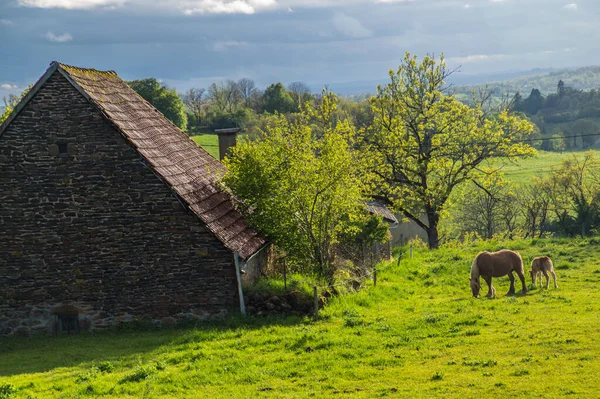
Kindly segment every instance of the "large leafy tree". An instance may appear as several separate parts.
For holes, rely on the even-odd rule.
[[[439,244],[438,225],[448,199],[455,187],[466,181],[478,179],[481,164],[492,157],[511,158],[535,153],[529,145],[518,141],[533,132],[533,125],[504,109],[493,113],[485,111],[483,105],[467,106],[445,93],[446,87],[444,81],[450,73],[446,68],[443,56],[437,60],[426,55],[420,62],[408,52],[396,71],[390,70],[390,81],[387,85],[378,87],[377,94],[371,100],[375,117],[371,131],[366,135],[364,141],[373,158],[373,168],[377,178],[375,182],[375,196],[385,200],[405,216],[414,221],[427,232],[429,248],[436,248]]]
[[[316,274],[332,283],[335,275],[334,259],[335,255],[334,247],[342,233],[357,227],[356,220],[364,216],[362,197],[364,179],[361,178],[360,158],[353,145],[356,130],[348,121],[334,123],[332,116],[336,106],[336,97],[328,93],[316,110],[310,107],[302,111],[294,121],[289,121],[282,115],[275,118],[274,124],[267,126],[258,139],[251,141],[242,141],[225,161],[227,168],[224,182],[240,201],[240,208],[252,223],[278,245],[296,265]]]
[[[282,83],[273,83],[266,88],[263,98],[264,102],[264,110],[270,113],[276,113],[274,112],[285,113],[293,112],[298,109],[295,105],[294,100],[286,89]]]
[[[168,119],[181,129],[185,130],[187,126],[187,117],[185,111],[185,105],[175,90],[171,89],[161,84],[154,78],[143,79],[127,82],[130,87],[151,104],[155,107]]]

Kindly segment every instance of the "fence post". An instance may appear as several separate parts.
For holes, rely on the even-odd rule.
[[[398,257],[397,267],[399,267],[403,253],[401,252]]]
[[[318,294],[317,287],[315,286],[313,287],[314,305],[314,316],[313,314],[314,321],[317,321],[318,319],[319,304],[318,301]]]
[[[376,287],[377,283],[377,269],[375,266],[373,274],[374,287]]]
[[[414,258],[413,257],[413,244],[411,243],[409,247],[410,259]]]
[[[284,277],[284,289],[287,293],[287,278],[286,274],[287,268],[287,263],[284,259],[283,279]]]

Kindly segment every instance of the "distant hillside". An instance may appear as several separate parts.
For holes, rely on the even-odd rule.
[[[530,71],[531,73],[508,80],[489,80],[476,83],[471,83],[461,86],[455,86],[453,89],[458,96],[469,95],[475,86],[487,85],[491,89],[496,89],[496,95],[514,94],[518,91],[524,96],[528,96],[532,89],[538,89],[542,95],[548,95],[557,92],[557,85],[559,80],[563,81],[567,87],[585,91],[600,88],[600,66],[591,66],[572,69],[562,69],[552,70],[541,73],[537,70]]]

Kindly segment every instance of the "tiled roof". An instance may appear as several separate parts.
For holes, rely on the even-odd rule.
[[[206,151],[199,147],[160,112],[128,86],[115,72],[80,68],[53,62],[51,68],[56,68],[84,94],[123,135],[148,163],[154,171],[206,225],[227,248],[238,253],[242,259],[246,259],[259,250],[267,242],[256,231],[249,227],[240,213],[235,209],[232,196],[218,183],[224,172],[224,166]]]
[[[385,220],[391,223],[398,224],[399,222],[396,216],[384,205],[374,201],[372,201],[366,204],[366,208],[369,213],[381,216]]]

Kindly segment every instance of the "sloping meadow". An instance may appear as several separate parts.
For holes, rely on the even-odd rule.
[[[478,396],[534,398],[595,397],[600,389],[600,248],[598,239],[474,243],[431,251],[415,248],[413,258],[381,265],[376,288],[370,282],[359,292],[332,299],[321,312],[319,322],[297,317],[232,318],[220,323],[170,329],[130,328],[91,335],[0,339],[0,398],[144,397],[169,398],[225,397],[229,398],[384,397],[474,397]],[[533,256],[548,255],[554,259],[559,289],[532,289],[527,295],[505,296],[509,285],[508,278],[493,279],[498,295],[495,299],[471,298],[468,280],[471,261],[480,250],[496,250],[501,248],[519,249],[528,269]]]

